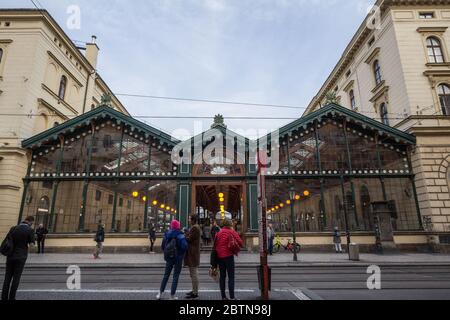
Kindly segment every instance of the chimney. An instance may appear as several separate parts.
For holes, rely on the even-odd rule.
[[[91,43],[87,43],[86,46],[86,57],[89,62],[94,68],[95,70],[97,67],[97,61],[98,57],[99,49],[96,43],[97,37],[94,35],[93,34]]]

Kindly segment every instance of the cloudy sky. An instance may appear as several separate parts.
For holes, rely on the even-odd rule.
[[[115,93],[120,93],[271,104],[305,107],[320,88],[364,18],[373,0],[99,0],[39,0],[40,5],[48,10],[73,40],[89,41],[91,35],[96,34],[101,49],[98,68],[99,72]],[[170,101],[124,97],[120,99],[132,115],[159,116],[199,116],[212,117],[219,112],[226,117],[256,117],[281,118],[300,117],[304,109],[281,109],[264,107]],[[194,132],[195,119],[145,119],[146,122],[169,133],[174,133],[178,136]],[[291,120],[229,120],[225,122],[231,129],[240,130],[276,129]],[[81,13],[81,24],[79,29],[70,28],[67,23],[70,16],[67,11],[71,5],[78,5]],[[2,7],[34,7],[30,0],[2,0]],[[211,124],[212,118],[195,124],[205,129]]]

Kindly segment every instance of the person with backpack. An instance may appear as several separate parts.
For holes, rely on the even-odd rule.
[[[190,218],[191,229],[186,233],[186,238],[188,245],[188,249],[184,261],[185,266],[189,268],[190,275],[192,282],[192,291],[187,294],[186,297],[188,299],[197,299],[199,292],[199,277],[200,255],[200,247],[201,233],[201,229],[197,222],[197,215],[191,215]]]
[[[12,300],[16,300],[16,293],[20,283],[21,276],[23,272],[28,256],[29,245],[35,245],[35,231],[31,228],[34,222],[34,217],[30,216],[17,226],[12,228],[11,228],[8,234],[2,244],[0,250],[3,255],[7,256],[5,275],[2,291],[1,299],[4,301]]]
[[[49,232],[48,233],[48,229],[45,228],[43,224],[40,224],[38,228],[36,230],[36,237],[38,248],[38,254],[44,254],[45,247],[45,243],[46,237]]]
[[[216,236],[213,249],[215,253],[220,272],[220,287],[221,295],[223,300],[228,300],[225,290],[226,277],[228,274],[228,284],[230,299],[235,301],[235,294],[234,290],[235,282],[235,267],[234,256],[239,254],[240,250],[243,246],[243,242],[237,232],[232,229],[232,222],[229,220],[224,220],[223,227]]]
[[[99,223],[98,227],[94,240],[97,244],[96,243],[96,248],[94,254],[93,253],[94,259],[100,259],[100,254],[102,253],[103,249],[103,245],[105,238],[105,225],[100,223]]]
[[[173,280],[171,290],[171,300],[177,300],[176,293],[179,277],[182,270],[184,256],[188,248],[188,244],[184,235],[181,230],[181,225],[179,221],[173,220],[171,223],[169,231],[165,233],[162,243],[162,249],[164,253],[164,258],[166,262],[165,273],[161,284],[160,291],[155,299],[160,300],[163,298],[168,281],[173,269],[174,271]]]

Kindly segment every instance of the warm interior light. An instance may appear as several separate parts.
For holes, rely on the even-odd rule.
[[[133,197],[136,198],[140,195],[139,194],[137,191],[134,191],[132,194]]]
[[[155,200],[153,202],[154,207],[155,206],[159,203]]]
[[[224,193],[220,193],[218,194],[219,198],[224,198]]]
[[[304,196],[307,197],[310,195],[310,192],[306,190],[305,192],[304,190]]]
[[[286,202],[287,205],[290,205],[291,203],[290,199],[289,201],[288,199]]]
[[[219,202],[224,202],[226,200],[223,198],[218,199],[221,201]]]
[[[282,203],[280,203],[279,207],[282,208],[284,207],[284,204]]]
[[[147,197],[145,196],[141,199],[145,202],[147,201]]]
[[[162,209],[166,208],[165,207],[164,203],[163,205],[162,203],[160,207],[162,208],[160,209]]]
[[[295,196],[295,200],[298,200],[296,201],[300,200],[301,196],[300,198],[300,195],[297,195]]]

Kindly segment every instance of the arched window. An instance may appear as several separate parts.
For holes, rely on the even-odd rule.
[[[0,63],[1,65],[3,54],[3,49],[0,48]]]
[[[352,111],[353,110],[355,110],[356,106],[356,101],[355,97],[354,92],[353,90],[350,90],[349,95],[350,103]]]
[[[430,37],[426,39],[428,54],[430,64],[431,63],[443,63],[444,61],[444,57],[442,52],[442,48],[440,40],[434,37]]]
[[[382,79],[381,68],[378,60],[376,60],[373,65],[374,74],[375,78],[376,85],[379,85],[382,81]]]
[[[445,84],[442,84],[438,86],[438,94],[441,107],[443,115],[450,115],[450,89],[449,85]]]
[[[389,125],[388,111],[386,103],[382,103],[380,107],[380,114],[381,122],[386,125]]]
[[[58,93],[58,97],[63,100],[64,100],[66,89],[67,84],[67,80],[66,76],[62,76],[60,82],[59,90]]]

